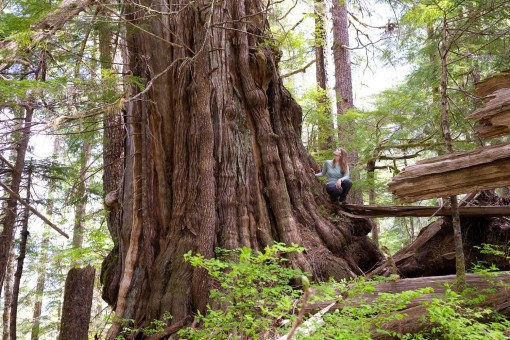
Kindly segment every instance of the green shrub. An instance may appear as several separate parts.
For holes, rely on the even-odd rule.
[[[193,255],[189,252],[184,259],[194,266],[204,268],[216,281],[218,287],[210,291],[211,305],[208,306],[206,315],[198,315],[196,319],[202,327],[198,328],[187,328],[180,331],[179,336],[188,339],[240,339],[251,338],[256,339],[263,333],[272,333],[278,326],[277,321],[284,319],[292,319],[293,302],[302,294],[302,290],[292,286],[291,282],[305,274],[300,270],[286,267],[282,264],[288,260],[280,255],[292,252],[301,252],[305,249],[295,245],[287,246],[278,242],[270,247],[266,247],[263,252],[255,252],[247,247],[233,250],[217,249],[217,258],[211,259],[205,259],[201,254]]]
[[[510,322],[490,309],[477,307],[496,286],[500,286],[495,277],[487,276],[494,281],[494,286],[481,293],[472,288],[459,295],[447,285],[445,294],[423,303],[426,312],[420,321],[429,326],[419,334],[402,334],[384,330],[384,324],[391,321],[404,319],[407,306],[420,296],[434,292],[430,287],[395,294],[385,293],[376,293],[376,284],[396,279],[395,277],[367,280],[362,277],[351,280],[320,282],[310,286],[307,303],[326,302],[339,302],[342,308],[324,314],[315,324],[301,325],[295,335],[297,339],[371,339],[374,331],[389,337],[407,339],[507,339],[510,332]],[[287,333],[296,319],[303,300],[303,289],[291,285],[305,273],[283,265],[287,260],[281,255],[292,252],[302,252],[304,248],[277,243],[261,252],[257,252],[247,248],[232,250],[218,249],[216,259],[206,259],[200,255],[186,254],[185,258],[192,266],[204,268],[214,280],[214,288],[210,293],[211,302],[205,315],[196,315],[196,328],[187,327],[178,333],[182,339],[249,339],[270,338]],[[304,279],[304,290],[309,289]]]
[[[435,326],[431,329],[423,333],[433,338],[452,339],[467,339],[474,340],[478,339],[482,340],[489,339],[508,339],[510,332],[510,321],[498,314],[493,309],[470,306],[471,299],[467,297],[457,293],[447,286],[444,296],[434,299],[429,303],[424,303],[427,307],[428,317],[428,321]],[[485,299],[483,295],[478,295],[476,300]]]

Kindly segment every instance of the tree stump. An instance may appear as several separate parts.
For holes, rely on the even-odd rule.
[[[75,340],[88,339],[88,335],[93,293],[93,289],[95,274],[95,269],[90,266],[83,268],[74,268],[70,270],[66,279],[61,325],[61,331],[59,339],[64,340]]]

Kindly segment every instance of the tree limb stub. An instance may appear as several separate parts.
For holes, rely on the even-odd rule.
[[[46,217],[29,204],[21,197],[16,193],[9,188],[6,184],[1,181],[0,182],[0,186],[2,187],[11,195],[18,201],[37,216],[41,219],[52,228],[62,235],[63,236],[67,238],[70,236],[59,228]]]
[[[302,67],[300,68],[285,74],[284,74],[279,77],[283,79],[291,76],[302,72],[306,72],[307,68],[314,64],[316,61],[316,59],[314,59],[312,60]]]

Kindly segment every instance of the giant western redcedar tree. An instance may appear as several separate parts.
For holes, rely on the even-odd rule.
[[[183,262],[183,255],[190,250],[210,257],[214,256],[214,247],[235,248],[244,246],[259,249],[275,241],[300,244],[307,248],[306,253],[290,255],[291,264],[300,267],[316,278],[354,276],[369,268],[380,259],[380,255],[363,230],[343,222],[332,222],[320,214],[319,205],[330,207],[321,184],[316,180],[312,168],[319,169],[301,143],[301,109],[282,85],[277,71],[278,53],[269,38],[264,3],[258,0],[180,1],[141,1],[125,2],[124,21],[131,24],[126,30],[127,62],[130,75],[145,79],[145,87],[132,84],[125,114],[124,163],[118,191],[108,193],[110,207],[119,209],[121,221],[111,228],[116,246],[103,265],[104,298],[114,306],[117,317],[135,320],[135,326],[141,326],[169,311],[176,322],[206,306],[210,281],[206,273]],[[112,338],[120,329],[116,324],[109,333]]]

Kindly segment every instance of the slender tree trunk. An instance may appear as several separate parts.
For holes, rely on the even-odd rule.
[[[436,53],[432,52],[429,55],[430,66],[434,75],[436,79],[439,78],[439,68],[435,65],[440,66],[438,65],[437,65],[437,61],[438,57]],[[434,103],[438,103],[439,102],[440,90],[439,86],[433,86],[432,89],[432,99]],[[434,39],[434,28],[433,24],[429,23],[428,25],[427,23],[427,39],[433,41]],[[433,50],[437,52],[437,49]]]
[[[410,242],[413,242],[415,240],[416,236],[415,230],[414,219],[413,217],[410,217],[409,226],[409,232]]]
[[[47,236],[48,229],[46,228],[43,235],[43,240],[41,244],[40,257],[39,255],[37,270],[37,281],[35,293],[31,334],[31,340],[39,340],[43,299],[46,280],[46,268],[49,264],[48,254],[50,241],[49,236]],[[49,218],[53,217],[54,207],[54,203],[55,181],[52,177],[49,184],[47,209],[46,211]],[[58,158],[60,153],[60,140],[57,136],[54,141],[53,151],[53,155],[52,157],[54,160]]]
[[[369,183],[370,187],[369,192],[369,205],[376,205],[375,178],[375,160],[370,160],[367,164],[367,176]],[[379,248],[379,226],[377,221],[373,221],[372,235],[372,239]]]
[[[67,277],[63,270],[64,266],[59,259],[54,266],[54,268],[58,268],[58,273],[56,274],[59,278],[59,283],[60,283],[57,287],[55,295],[57,297],[56,308],[55,308],[57,315],[57,320],[62,320],[63,310],[63,303],[65,292],[65,286],[61,283],[65,280],[62,278]],[[62,322],[58,323],[56,332],[58,333],[57,339],[63,339],[61,336],[61,330]],[[72,268],[75,269],[80,269],[78,268]]]
[[[333,27],[333,52],[335,68],[335,83],[337,116],[345,114],[350,109],[354,107],[353,98],[351,65],[349,49],[349,41],[348,26],[349,22],[348,17],[346,0],[333,1],[332,11]],[[338,138],[341,145],[349,145],[349,136],[353,127],[339,123],[338,126]],[[351,194],[351,203],[363,205],[363,193],[358,189],[354,189]],[[356,150],[348,150],[349,156],[349,164],[352,170],[357,164],[358,160],[358,154]],[[354,180],[359,179],[359,175],[355,174],[350,174]]]
[[[87,189],[88,185],[88,170],[91,154],[91,142],[84,142],[80,155],[80,171],[79,182],[76,191],[76,198],[77,202],[75,206],[75,219],[73,233],[72,248],[82,248],[83,244],[84,222],[86,214],[86,207],[88,199]],[[72,265],[73,266],[80,265],[74,260]]]
[[[41,320],[44,291],[46,279],[46,267],[49,263],[48,262],[48,257],[49,237],[44,237],[41,246],[41,254],[38,262],[37,279],[35,294],[35,299],[33,313],[31,333],[31,340],[35,340],[39,339],[40,331]]]
[[[14,248],[11,248],[10,254],[9,254],[5,280],[3,288],[4,294],[3,319],[2,336],[2,340],[9,340],[10,316],[11,318],[10,308],[12,300],[12,290],[14,278],[14,267],[15,253]]]
[[[2,286],[5,276],[9,253],[14,239],[14,229],[17,213],[17,200],[13,195],[9,195],[5,212],[2,222],[3,228],[0,238],[0,286]],[[34,111],[34,107],[25,107],[25,118],[20,130],[20,139],[17,141],[15,169],[12,171],[11,188],[16,194],[19,194],[21,179],[21,177],[25,163],[25,157],[29,141],[32,122],[32,118]]]
[[[333,51],[335,66],[335,86],[337,101],[337,114],[341,115],[354,106],[353,99],[351,66],[349,49],[348,18],[346,1],[333,1],[332,11],[333,25]],[[343,126],[339,126],[338,131],[340,141],[348,140],[348,127]]]
[[[320,91],[319,97],[317,101],[317,105],[319,113],[318,127],[319,143],[320,150],[330,149],[334,149],[334,138],[333,133],[334,129],[330,102],[327,95],[327,79],[325,47],[327,46],[327,37],[325,25],[325,5],[324,0],[314,0],[315,31],[316,81]]]
[[[148,19],[139,6],[125,5],[125,20],[143,27],[145,31],[131,31],[127,37],[129,74],[146,79],[145,90],[132,85],[126,107],[123,176],[117,202],[121,210],[117,244],[103,264],[104,298],[115,308],[116,320],[107,337],[113,340],[122,327],[119,319],[134,319],[133,327],[140,327],[168,312],[173,316],[171,322],[176,323],[206,307],[211,283],[204,271],[195,269],[183,261],[183,255],[191,250],[212,258],[216,246],[230,249],[244,246],[259,249],[276,241],[301,244],[309,250],[304,254],[290,254],[290,264],[303,269],[318,279],[347,277],[361,274],[382,257],[367,236],[355,236],[345,220],[335,224],[320,215],[319,205],[332,208],[322,186],[309,169],[318,167],[301,143],[301,110],[279,79],[274,53],[262,38],[268,27],[263,2],[226,0],[222,2],[197,1],[193,7],[186,1],[151,1],[151,8],[159,12],[171,12],[176,14]]]
[[[26,247],[29,234],[28,229],[28,225],[30,214],[29,208],[25,208],[22,223],[19,251],[19,255],[17,259],[17,265],[16,272],[14,276],[14,281],[11,305],[10,308],[11,313],[10,324],[10,336],[11,340],[16,340],[17,326],[17,315],[19,294],[20,290],[21,278],[23,273],[24,261],[26,254]],[[27,173],[26,202],[30,204],[30,198],[32,175],[32,166],[30,163]]]
[[[447,43],[447,32],[448,22],[445,14],[443,22],[441,46],[441,105],[442,109],[441,114],[441,119],[443,135],[448,149],[448,152],[453,153],[452,139],[450,129],[448,109],[447,78],[448,80],[447,57],[448,52]],[[457,283],[460,290],[465,286],[465,262],[463,249],[461,227],[458,209],[458,203],[457,196],[451,196],[450,200],[452,211],[452,221],[454,234],[454,238],[456,258],[456,265]]]
[[[75,210],[72,247],[76,249],[82,248],[83,246],[84,221],[86,214],[86,209],[88,198],[87,192],[88,176],[88,168],[91,155],[91,150],[92,146],[90,142],[84,140],[80,153],[80,164],[79,181],[77,185],[75,196]],[[79,79],[80,76],[80,68],[87,43],[88,40],[93,27],[91,25],[86,32],[81,44],[74,70],[74,76]],[[73,258],[71,264],[71,268],[80,265],[78,259]],[[80,128],[82,131],[82,127],[80,123]]]

